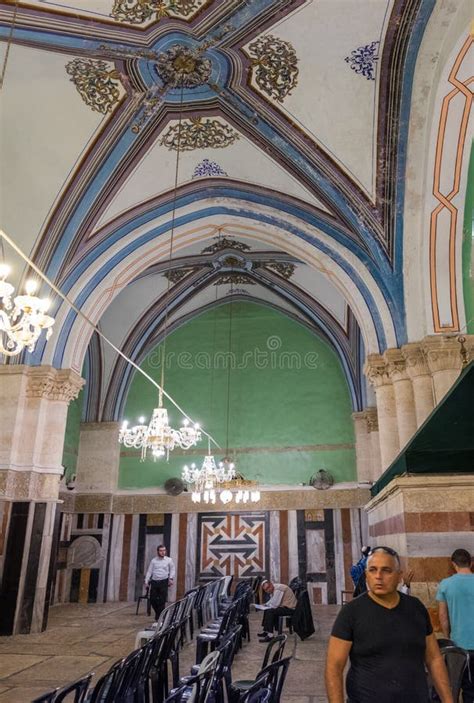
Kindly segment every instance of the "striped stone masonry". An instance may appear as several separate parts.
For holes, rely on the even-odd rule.
[[[455,549],[464,548],[474,554],[474,474],[460,475],[433,474],[397,477],[367,504],[369,527],[369,541],[371,545],[385,545],[396,549],[401,558],[404,569],[415,573],[412,589],[413,594],[418,596],[428,605],[433,605],[438,582],[452,573],[450,556]]]

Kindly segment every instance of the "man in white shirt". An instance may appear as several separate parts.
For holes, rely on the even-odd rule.
[[[156,622],[166,606],[168,586],[173,584],[175,573],[175,567],[172,559],[166,555],[167,550],[164,545],[157,546],[157,557],[153,558],[150,563],[145,578],[145,587],[150,586],[150,603],[154,610]]]
[[[268,580],[264,580],[261,585],[263,590],[266,594],[270,595],[270,599],[265,603],[263,621],[263,631],[257,635],[263,643],[271,640],[273,631],[277,628],[279,616],[293,616],[298,601],[290,587],[284,584],[275,584]]]

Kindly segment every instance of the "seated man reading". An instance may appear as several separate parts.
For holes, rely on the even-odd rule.
[[[282,584],[275,584],[268,580],[262,582],[262,589],[266,594],[270,595],[270,599],[265,603],[263,619],[263,631],[257,634],[263,643],[271,640],[273,631],[278,628],[278,618],[282,616],[292,616],[295,610],[297,604],[297,600],[293,592],[289,586]]]

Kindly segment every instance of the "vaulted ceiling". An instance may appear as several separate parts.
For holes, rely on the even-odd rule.
[[[0,3],[1,38],[11,43],[3,92],[3,226],[58,286],[123,350],[139,363],[163,333],[163,311],[168,307],[170,326],[177,326],[215,303],[218,282],[220,304],[231,296],[256,300],[294,317],[326,339],[340,356],[357,410],[365,400],[360,368],[364,353],[398,345],[406,340],[402,271],[402,212],[410,91],[418,48],[435,0],[55,0]],[[89,373],[100,374],[100,392],[89,409],[90,417],[109,419],[118,416],[128,370],[73,311],[57,299],[55,337],[25,360],[81,369],[87,356]]]

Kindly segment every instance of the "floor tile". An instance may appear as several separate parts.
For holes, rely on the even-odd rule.
[[[18,672],[29,668],[45,660],[45,656],[32,655],[28,653],[21,654],[17,653],[7,654],[4,653],[0,658],[0,679],[4,679]]]

